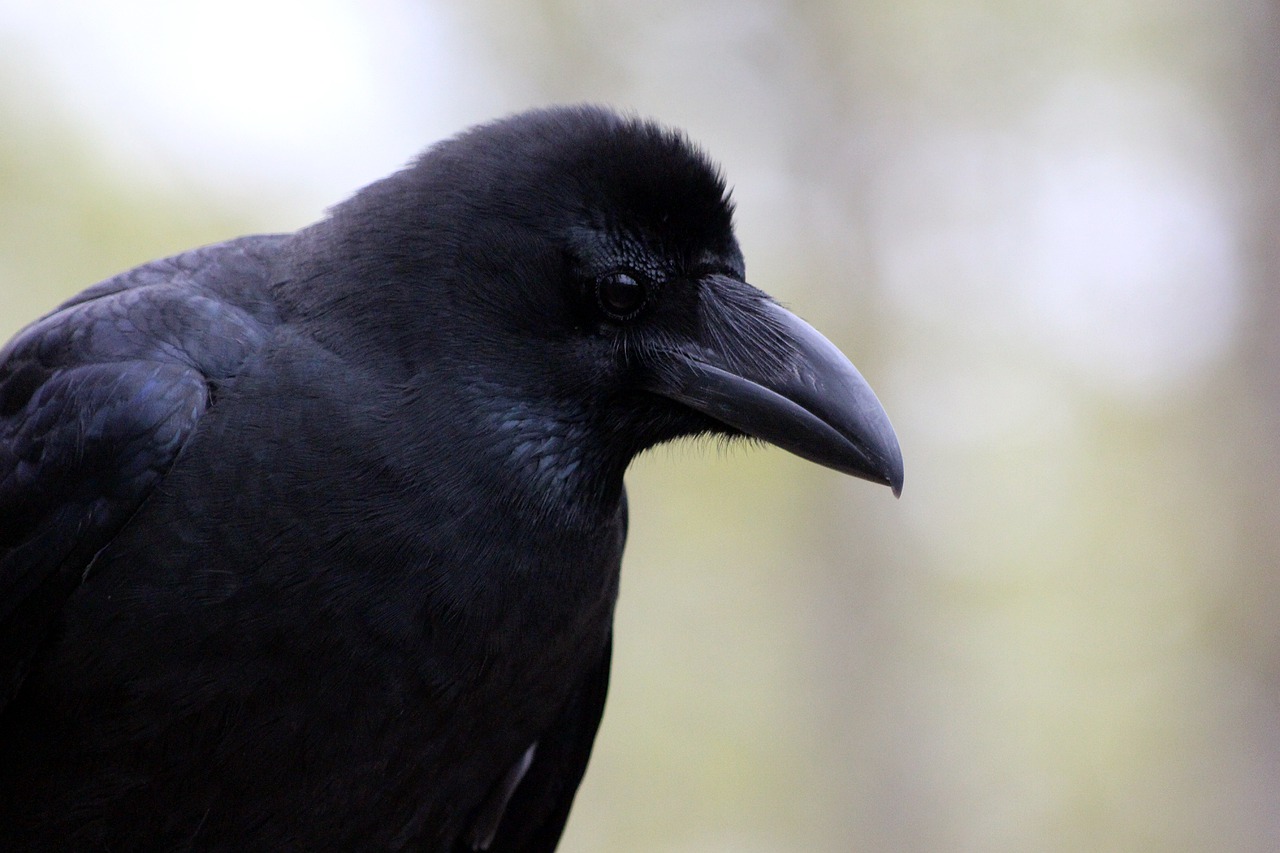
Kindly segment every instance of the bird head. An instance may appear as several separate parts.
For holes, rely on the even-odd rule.
[[[376,334],[401,361],[424,371],[456,370],[500,422],[527,433],[542,431],[545,449],[558,439],[594,435],[611,448],[623,467],[636,453],[663,441],[703,433],[753,437],[844,473],[901,489],[904,468],[895,432],[874,393],[850,361],[813,327],[746,282],[743,257],[733,232],[733,206],[719,170],[681,134],[596,107],[573,107],[530,112],[473,129],[430,149],[409,168],[363,190],[331,213],[326,240],[343,256],[333,261],[379,294],[376,300],[343,292],[343,304],[378,304]],[[524,445],[537,448],[538,437],[526,434]]]

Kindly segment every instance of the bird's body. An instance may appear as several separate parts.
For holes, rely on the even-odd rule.
[[[822,363],[835,357],[745,283],[721,181],[678,136],[595,109],[543,111],[482,128],[430,150],[415,166],[364,191],[298,234],[244,238],[149,264],[90,289],[18,335],[0,359],[0,849],[552,850],[557,842],[602,712],[627,511],[621,476],[633,455],[658,442],[702,431],[751,432],[832,466],[898,485],[901,464],[878,406],[839,420],[811,400],[856,385],[846,372],[814,381],[792,351]],[[829,424],[864,445],[834,448]]]
[[[300,333],[269,285],[289,265],[283,239],[272,236],[211,247],[128,274],[120,291],[89,300],[46,321],[55,347],[84,371],[104,367],[111,379],[102,391],[120,395],[120,377],[135,386],[113,427],[128,434],[181,436],[153,466],[168,472],[122,530],[92,559],[92,584],[77,585],[57,614],[63,632],[0,721],[11,829],[46,833],[89,848],[111,839],[127,846],[231,844],[227,831],[261,823],[261,848],[437,847],[465,832],[491,790],[594,675],[600,683],[586,701],[600,703],[625,520],[620,494],[570,495],[582,481],[539,468],[537,446],[557,431],[549,420],[517,412],[493,387],[435,380],[432,395],[381,364],[357,364]],[[369,804],[404,802],[398,826]],[[83,788],[93,789],[102,811],[86,822]],[[574,513],[548,512],[538,505],[561,497]],[[456,418],[473,411],[491,432]],[[90,475],[117,475],[118,461]],[[175,287],[185,268],[199,278]],[[74,330],[84,344],[61,339]]]

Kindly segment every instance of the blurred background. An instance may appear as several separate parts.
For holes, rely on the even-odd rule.
[[[722,163],[734,188],[749,277],[823,330],[857,362],[895,421],[908,468],[903,499],[772,450],[685,445],[645,456],[629,474],[633,529],[624,571],[610,705],[563,844],[564,851],[1268,851],[1280,849],[1280,252],[1280,8],[1263,0],[696,0],[692,2],[225,0],[218,2],[6,0],[0,6],[0,339],[86,285],[148,259],[248,232],[292,230],[434,141],[479,121],[547,102],[602,101],[683,127]]]

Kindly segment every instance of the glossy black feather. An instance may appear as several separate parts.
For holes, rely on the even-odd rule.
[[[5,351],[1,379],[3,550],[0,565],[6,698],[16,693],[0,720],[0,841],[7,850],[56,841],[67,848],[464,849],[474,844],[486,799],[535,740],[537,754],[501,812],[491,850],[554,848],[601,714],[625,517],[620,475],[633,452],[676,431],[670,423],[629,423],[615,381],[596,361],[613,349],[602,336],[582,334],[584,263],[601,263],[597,226],[627,223],[624,243],[670,237],[687,252],[705,252],[704,234],[650,231],[653,217],[685,215],[681,199],[661,196],[671,188],[720,217],[717,246],[731,240],[718,177],[675,135],[600,110],[539,113],[441,144],[407,171],[372,186],[299,235],[245,239],[150,264],[94,287],[22,333]],[[661,176],[636,166],[636,157],[652,159]]]
[[[795,388],[803,404],[822,387],[794,357],[778,310],[745,283],[726,188],[713,166],[678,134],[596,108],[533,112],[464,133],[336,207],[326,219],[295,234],[246,238],[151,263],[91,288],[20,333],[0,355],[0,849],[552,851],[557,844],[602,715],[627,509],[621,476],[633,456],[656,443],[707,430],[734,434],[716,412],[776,433],[799,404],[773,405]],[[845,459],[839,442],[812,454],[900,486],[894,447]],[[600,301],[601,280],[631,287],[625,318]],[[752,391],[740,406],[724,396],[734,382]]]
[[[245,357],[262,342],[264,320],[265,258],[279,241],[264,237],[196,251],[131,271],[83,293],[23,332],[0,353],[0,587],[0,709],[11,698],[67,595],[80,583],[96,551],[104,546],[171,466],[208,403],[212,390],[232,377]],[[239,299],[243,307],[228,301],[256,283],[258,293]]]

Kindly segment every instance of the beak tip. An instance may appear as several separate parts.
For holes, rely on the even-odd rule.
[[[895,439],[895,448],[896,452],[893,466],[891,470],[891,475],[889,484],[895,499],[900,498],[904,483],[904,466],[900,449]]]
[[[884,481],[890,488],[895,499],[900,498],[904,483],[904,469],[900,453],[893,460],[886,468]]]
[[[900,498],[904,482],[904,464],[901,448],[894,431],[877,400],[876,419],[880,421],[875,428],[869,431],[875,438],[872,444],[873,449],[869,457],[875,460],[873,466],[881,482],[890,487],[895,498]]]

